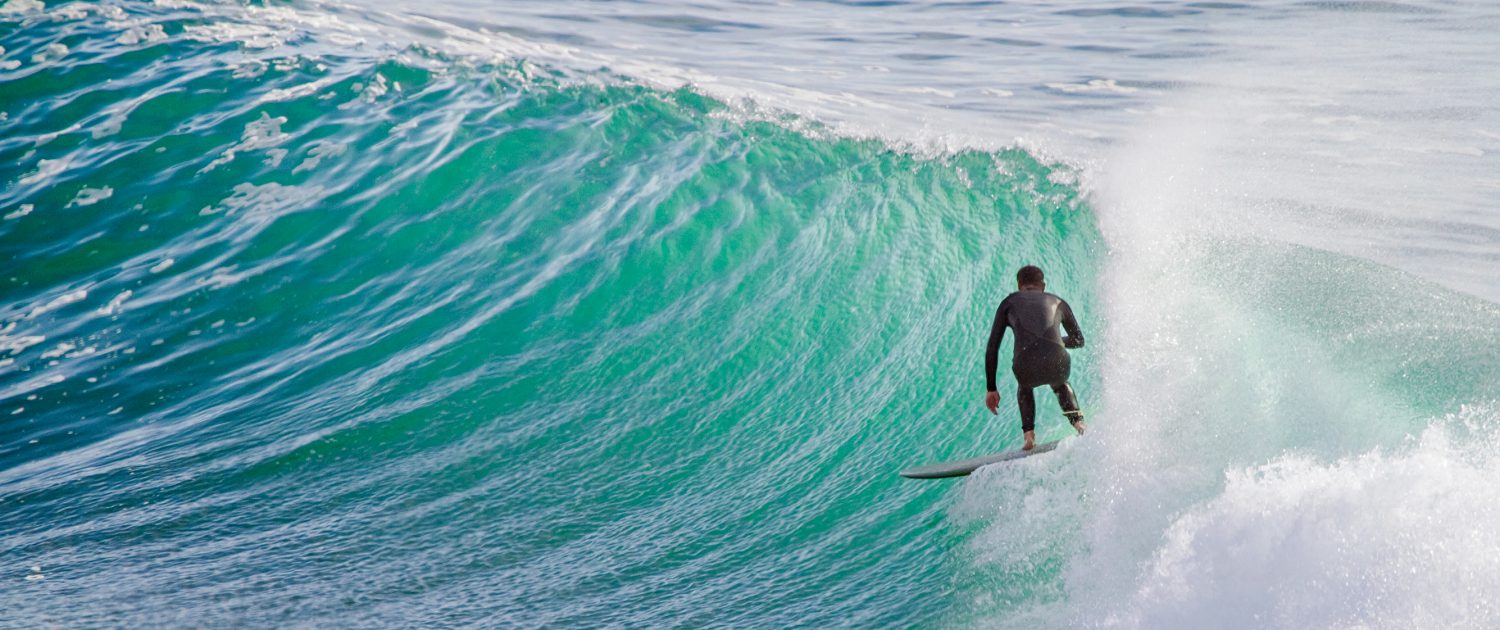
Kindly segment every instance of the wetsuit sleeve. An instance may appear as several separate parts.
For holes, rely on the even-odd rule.
[[[1085,343],[1084,337],[1073,313],[1070,306],[1064,301],[1060,302],[1061,314],[1061,323],[1068,335],[1063,341],[1066,348],[1074,349],[1083,347]]]
[[[992,327],[985,350],[985,371],[987,387],[987,391],[996,391],[996,373],[998,366],[998,353],[1007,323],[1007,309],[1008,301],[1002,301],[997,309]]]

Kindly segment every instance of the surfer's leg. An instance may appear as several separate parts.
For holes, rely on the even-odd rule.
[[[1035,443],[1034,427],[1036,414],[1034,388],[1048,383],[1055,373],[1058,366],[1058,357],[1044,348],[1033,347],[1018,354],[1013,361],[1012,368],[1017,384],[1017,399],[1021,416],[1024,442],[1022,450],[1031,450]],[[1058,347],[1058,351],[1066,361],[1066,353]]]
[[[1017,399],[1021,417],[1024,443],[1023,450],[1030,450],[1034,445],[1035,402],[1033,388],[1018,383]]]
[[[1079,434],[1083,433],[1086,427],[1082,410],[1080,409],[1073,391],[1067,381],[1051,385],[1056,395],[1063,413],[1070,421],[1072,425]]]
[[[1017,398],[1023,431],[1029,432],[1034,430],[1035,413],[1035,401],[1032,387],[1018,386],[1016,398]]]

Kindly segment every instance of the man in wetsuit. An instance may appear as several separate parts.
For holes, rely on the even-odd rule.
[[[1024,451],[1034,448],[1035,401],[1033,391],[1036,386],[1049,385],[1056,395],[1063,411],[1079,434],[1084,432],[1083,414],[1069,385],[1070,359],[1066,349],[1083,347],[1084,339],[1069,305],[1057,296],[1046,292],[1042,269],[1027,265],[1017,272],[1018,290],[1005,298],[998,307],[985,351],[985,367],[987,383],[986,407],[996,415],[1000,397],[996,385],[998,350],[1007,326],[1015,332],[1012,370],[1018,384],[1017,396],[1024,435]],[[1068,337],[1060,337],[1058,324],[1067,330]]]

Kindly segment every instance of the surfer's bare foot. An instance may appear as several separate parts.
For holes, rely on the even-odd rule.
[[[1024,434],[1024,443],[1022,450],[1028,451],[1033,449],[1035,445],[1034,431],[1026,431]]]
[[[1087,427],[1084,421],[1078,420],[1072,422],[1072,426],[1076,429],[1078,435],[1083,435]]]

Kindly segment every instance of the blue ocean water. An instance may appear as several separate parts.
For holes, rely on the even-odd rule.
[[[1498,8],[1467,2],[615,2],[7,2],[0,6],[0,555],[0,627],[813,627],[1396,628],[1500,625],[1500,304]],[[945,483],[902,480],[900,468],[1016,447],[1021,438],[1008,391],[998,418],[983,410],[982,347],[993,310],[1021,264],[1038,264],[1080,315],[1090,346],[1074,354],[1074,381],[1093,429],[1050,454]],[[1046,403],[1038,429],[1047,439],[1070,431]]]

